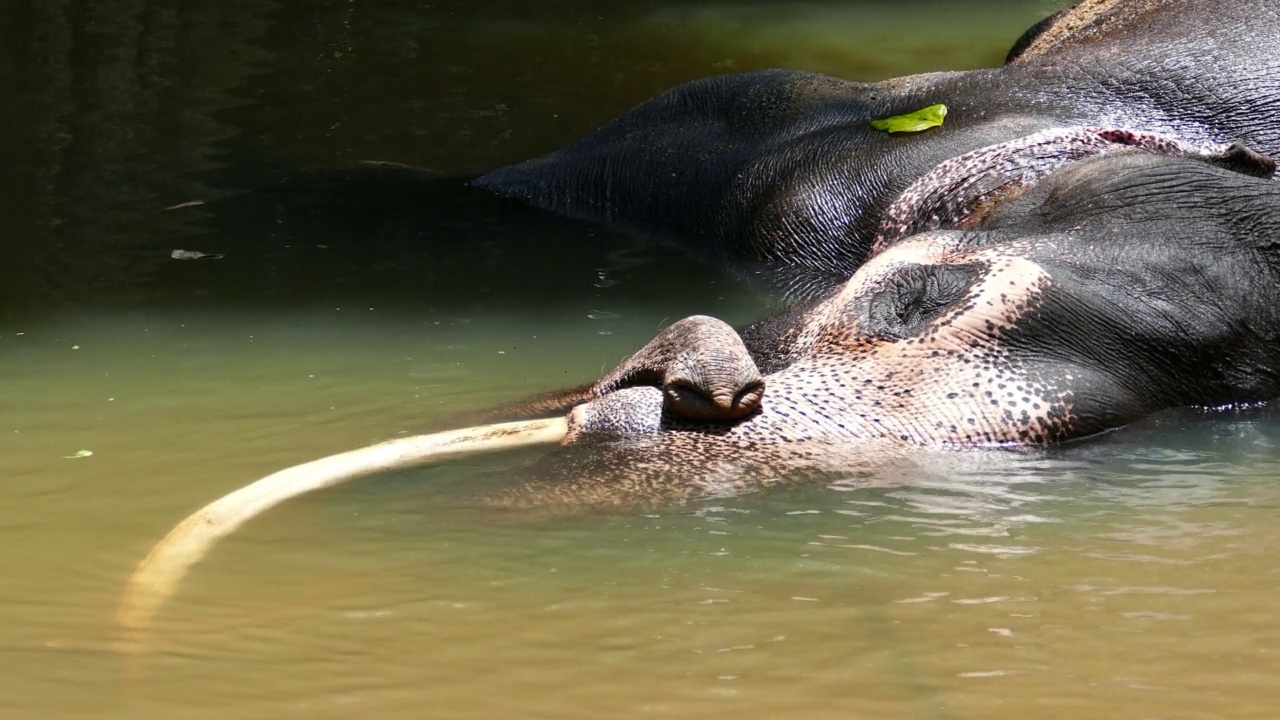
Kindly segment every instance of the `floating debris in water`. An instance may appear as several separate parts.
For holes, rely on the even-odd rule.
[[[224,254],[219,253],[214,254],[178,249],[171,251],[171,258],[178,260],[218,259],[224,258]]]
[[[967,678],[988,678],[1001,677],[1013,674],[1011,671],[1001,670],[990,670],[986,671],[975,671],[958,673],[956,677]]]
[[[177,204],[164,208],[164,211],[172,211],[191,207],[202,206],[205,201],[198,200],[194,200]]]
[[[90,457],[94,455],[93,451],[84,449],[78,451],[72,455],[64,456],[65,459],[78,459]]]

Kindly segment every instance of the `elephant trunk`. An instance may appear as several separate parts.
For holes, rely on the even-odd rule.
[[[392,440],[315,460],[276,472],[210,503],[181,522],[156,545],[131,576],[116,616],[117,625],[126,630],[143,631],[165,601],[174,594],[187,569],[201,559],[216,542],[254,517],[291,498],[372,474],[420,466],[459,456],[562,441],[567,431],[566,420],[561,418],[480,426]]]

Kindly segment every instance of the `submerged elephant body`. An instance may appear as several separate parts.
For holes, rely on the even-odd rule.
[[[773,279],[797,298],[818,297],[846,280],[866,259],[886,210],[912,182],[950,158],[1050,129],[1097,126],[1140,129],[1200,146],[1241,141],[1264,154],[1280,154],[1280,127],[1272,113],[1280,94],[1280,21],[1275,4],[1232,0],[1215,4],[1190,0],[1086,2],[1048,25],[1020,54],[1003,67],[965,72],[935,73],[864,84],[800,71],[772,70],[710,78],[683,85],[638,106],[591,135],[543,157],[489,173],[475,182],[480,187],[560,214],[618,225],[675,242],[702,256]],[[940,102],[949,109],[943,126],[919,134],[893,135],[873,129],[868,121],[911,112]]]

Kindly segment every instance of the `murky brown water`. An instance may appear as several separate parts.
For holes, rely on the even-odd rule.
[[[9,87],[0,209],[0,652],[0,718],[492,717],[1267,718],[1280,706],[1280,484],[1280,424],[1266,408],[1230,417],[1170,416],[1092,444],[1043,455],[957,455],[926,459],[913,483],[876,489],[858,479],[645,513],[546,518],[484,512],[473,499],[519,473],[528,452],[365,481],[283,506],[218,546],[158,618],[149,655],[120,654],[111,621],[126,578],[151,545],[188,512],[247,481],[293,463],[437,424],[451,414],[592,377],[674,318],[700,311],[742,322],[768,304],[738,283],[639,240],[478,201],[441,201],[439,180],[387,169],[330,169],[360,159],[396,160],[453,174],[476,172],[550,149],[664,87],[710,73],[784,64],[860,78],[990,63],[1048,4],[633,4],[622,10],[577,2],[311,3],[27,0],[0,7],[0,87]],[[174,248],[226,254],[222,259],[171,261]],[[162,208],[198,198],[208,205],[166,212]]]

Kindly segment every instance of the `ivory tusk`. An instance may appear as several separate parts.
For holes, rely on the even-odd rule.
[[[221,539],[254,517],[291,498],[372,474],[419,466],[464,455],[560,442],[567,434],[567,422],[562,418],[487,425],[397,439],[322,458],[276,472],[214,501],[186,518],[155,546],[131,576],[116,616],[116,625],[127,630],[144,630],[165,601],[174,594],[186,571],[197,562]]]

